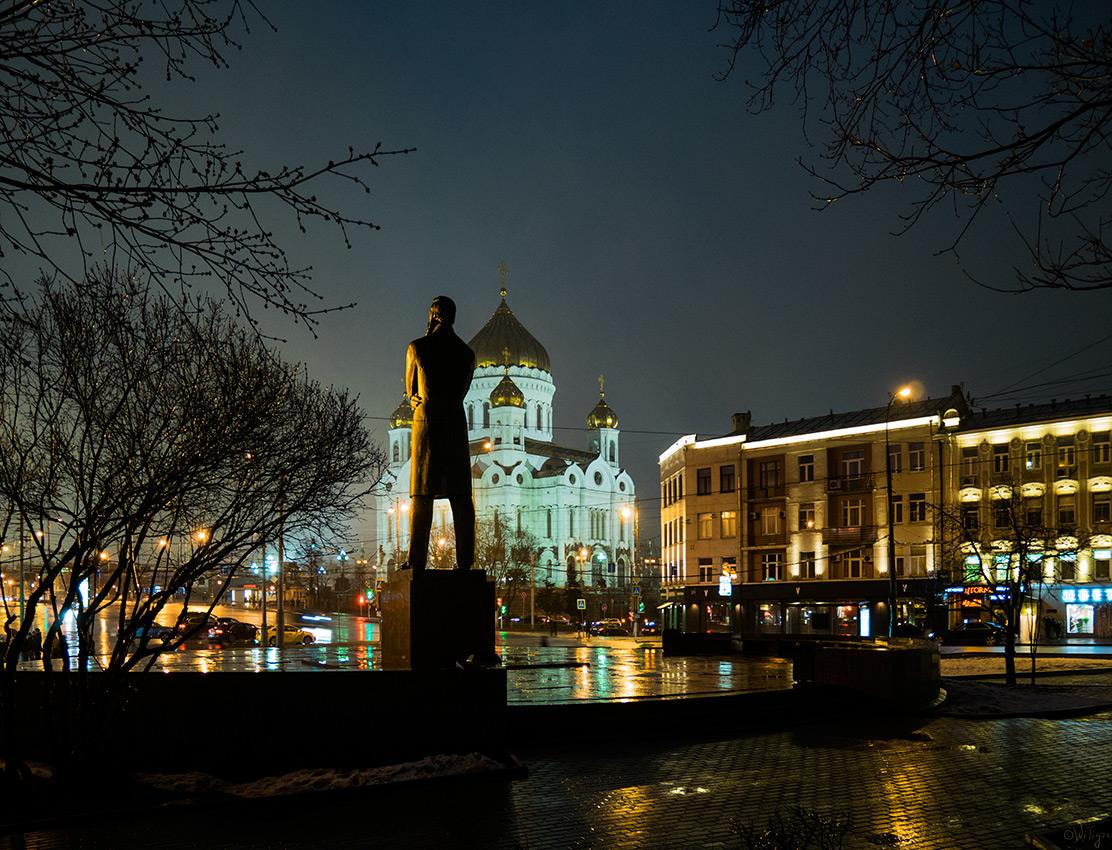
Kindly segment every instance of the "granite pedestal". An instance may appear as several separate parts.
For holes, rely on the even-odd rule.
[[[389,670],[406,669],[417,670],[453,667],[458,663],[473,662],[482,665],[497,663],[494,634],[495,589],[482,570],[440,570],[403,571],[395,580],[387,582],[380,595],[382,618],[382,651],[384,667]]]

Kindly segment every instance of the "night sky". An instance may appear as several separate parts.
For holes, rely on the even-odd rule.
[[[817,211],[808,191],[819,188],[795,161],[819,151],[803,134],[799,111],[787,101],[762,116],[748,112],[745,61],[727,82],[715,81],[727,58],[713,3],[310,3],[265,2],[275,32],[256,24],[226,71],[201,71],[197,83],[152,91],[172,112],[222,112],[220,137],[254,167],[272,169],[282,162],[324,162],[353,148],[416,148],[405,157],[386,157],[370,176],[371,195],[332,186],[348,212],[373,219],[382,230],[356,234],[351,251],[325,226],[287,240],[292,262],[314,266],[314,287],[333,305],[357,300],[357,308],[323,318],[318,336],[263,316],[288,359],[305,363],[312,378],[358,392],[377,440],[386,441],[386,419],[399,402],[406,344],[424,331],[430,299],[447,293],[460,305],[456,331],[469,340],[499,304],[499,263],[507,264],[508,304],[552,356],[558,442],[585,447],[585,417],[598,398],[598,375],[605,375],[606,399],[620,417],[623,459],[642,497],[642,537],[658,537],[658,457],[679,435],[726,433],[734,411],[751,410],[756,424],[885,404],[890,391],[913,379],[936,397],[958,382],[989,406],[1110,391],[1108,293],[1002,295],[977,286],[966,272],[1005,286],[1022,251],[1004,215],[1007,197],[968,235],[959,255],[942,254],[961,222],[943,209],[905,236],[892,235],[910,206],[912,186],[886,188]],[[371,542],[371,517],[355,528],[355,538]],[[989,398],[1007,388],[1037,385],[1035,390]]]

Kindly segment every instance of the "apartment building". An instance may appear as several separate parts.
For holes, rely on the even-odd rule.
[[[930,600],[938,597],[937,511],[942,491],[943,433],[959,424],[967,405],[959,387],[945,398],[905,401],[897,396],[886,406],[754,427],[748,414],[736,414],[730,434],[706,440],[690,435],[676,442],[660,458],[662,497],[662,600],[665,625],[690,632],[731,628],[736,634],[867,635],[887,632],[893,600],[897,622],[926,622]]]

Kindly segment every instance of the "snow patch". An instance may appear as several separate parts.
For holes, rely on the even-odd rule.
[[[504,770],[507,765],[477,752],[465,755],[436,755],[418,761],[361,770],[306,769],[279,776],[264,777],[250,782],[232,783],[202,772],[182,774],[138,774],[135,779],[140,783],[161,791],[177,795],[227,795],[245,798],[263,798],[325,792],[408,782],[429,778],[466,775]]]

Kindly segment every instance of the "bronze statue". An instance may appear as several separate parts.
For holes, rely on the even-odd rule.
[[[467,425],[463,402],[470,385],[475,366],[475,353],[452,329],[456,310],[454,302],[446,296],[439,296],[432,302],[427,334],[408,345],[406,368],[406,392],[413,409],[410,495],[412,502],[408,567],[417,570],[425,569],[435,498],[446,498],[450,500],[456,536],[457,569],[466,570],[473,565],[475,544],[475,512],[473,499]]]

